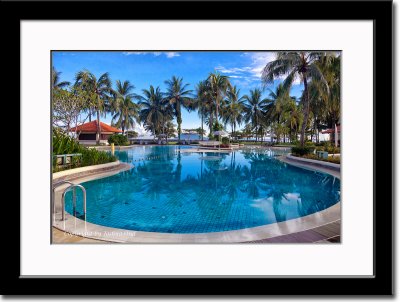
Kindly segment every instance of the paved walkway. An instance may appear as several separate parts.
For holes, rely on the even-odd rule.
[[[61,231],[53,227],[52,230],[52,243],[54,244],[75,243],[89,243],[102,244],[106,243],[107,244],[111,242],[109,242],[91,239],[75,235]]]
[[[340,243],[341,220],[317,227],[312,229],[281,236],[274,237],[255,241],[244,242],[247,243]]]

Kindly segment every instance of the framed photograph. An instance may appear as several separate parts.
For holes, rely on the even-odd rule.
[[[4,14],[3,27],[13,30],[6,56],[21,66],[10,71],[20,82],[20,130],[20,202],[5,203],[7,215],[3,221],[6,236],[8,265],[2,272],[2,294],[215,295],[393,295],[392,190],[392,2],[388,1],[182,2],[105,2],[48,2],[0,3]],[[78,286],[83,277],[89,286]],[[221,281],[229,281],[230,287],[223,287]],[[9,90],[5,96],[15,99]],[[287,290],[281,291],[283,281]]]

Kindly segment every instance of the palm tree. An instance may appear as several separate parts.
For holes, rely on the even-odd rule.
[[[94,111],[96,111],[97,125],[96,143],[99,144],[101,135],[100,113],[104,113],[108,111],[108,104],[110,100],[112,94],[114,93],[109,75],[107,72],[103,74],[98,78],[92,73],[87,70],[83,70],[78,72],[75,77],[75,87],[79,88],[89,93],[93,97],[95,102]]]
[[[154,88],[151,84],[149,90],[143,89],[142,91],[144,96],[139,96],[139,104],[142,108],[140,112],[140,116],[143,123],[146,129],[152,132],[154,136],[162,131],[165,123],[165,112],[166,102],[161,91],[159,87]]]
[[[264,109],[266,113],[266,116],[270,123],[277,123],[277,127],[279,128],[282,121],[282,117],[289,101],[290,101],[289,91],[284,89],[281,82],[277,87],[275,91],[268,89],[269,93]],[[276,133],[277,138],[277,142],[279,143],[280,137],[280,133]]]
[[[125,129],[129,129],[133,127],[135,123],[135,121],[139,123],[140,121],[139,113],[140,107],[139,105],[133,102],[133,99],[138,99],[138,95],[131,92],[135,87],[128,81],[124,81],[122,84],[120,80],[117,80],[116,83],[117,88],[115,92],[115,97],[114,101],[112,105],[113,109],[112,110],[114,114],[112,118],[114,125],[122,129],[122,130],[125,135]]]
[[[231,88],[231,84],[229,80],[229,77],[222,75],[221,74],[217,72],[218,73],[210,73],[208,78],[207,80],[209,84],[212,96],[214,100],[216,108],[216,121],[219,122],[219,112],[220,104],[223,99],[226,95],[228,88]]]
[[[187,90],[188,84],[183,84],[183,78],[179,78],[174,76],[170,79],[165,81],[167,88],[166,96],[172,106],[174,110],[174,114],[177,120],[178,128],[178,140],[180,140],[181,134],[181,125],[182,121],[181,112],[181,107],[188,109],[190,108],[191,98],[191,94],[192,90]]]
[[[293,138],[293,129],[294,131],[294,137],[296,141],[297,139],[298,131],[298,127],[301,121],[302,117],[301,110],[301,106],[298,106],[296,102],[295,98],[291,98],[289,102],[286,105],[285,114],[285,118],[286,124],[289,129],[289,136],[291,141]]]
[[[330,91],[321,71],[316,62],[320,57],[328,54],[323,52],[306,52],[302,51],[300,52],[278,52],[275,59],[267,64],[262,71],[262,81],[266,84],[273,83],[273,81],[281,76],[286,76],[286,78],[283,82],[283,87],[285,90],[289,90],[295,80],[300,78],[304,86],[304,117],[301,129],[301,135],[300,140],[301,146],[304,146],[306,125],[309,117],[310,107],[308,92],[308,82],[311,78],[325,83],[325,88]]]
[[[236,129],[236,125],[240,125],[243,119],[242,115],[244,103],[244,97],[240,95],[240,89],[238,89],[236,85],[227,90],[227,95],[224,106],[223,110],[224,114],[223,115],[223,119],[225,124],[229,123],[231,126],[232,137]]]
[[[313,128],[316,133],[317,141],[319,140],[318,135],[320,129],[326,127],[333,128],[335,124],[339,122],[340,118],[340,57],[328,58],[330,57],[321,57],[316,63],[320,69],[329,87],[329,91],[326,90],[324,83],[315,79],[311,80],[309,84],[309,94],[310,108],[312,115],[314,127]]]
[[[204,118],[209,110],[209,106],[212,102],[209,86],[207,81],[200,81],[196,86],[196,96],[193,101],[192,104],[192,109],[197,109],[199,115],[201,119],[201,140],[203,140],[204,130]]]
[[[62,89],[70,85],[70,82],[66,81],[60,82],[60,76],[61,72],[57,72],[53,65],[52,70],[52,85],[53,91],[60,89]]]
[[[257,88],[250,91],[250,96],[246,95],[243,97],[246,101],[244,104],[244,114],[245,112],[244,118],[246,122],[250,121],[256,134],[256,142],[258,139],[258,133],[259,127],[264,118],[264,107],[266,103],[266,99],[262,99],[262,91]]]

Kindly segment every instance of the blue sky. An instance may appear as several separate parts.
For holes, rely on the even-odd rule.
[[[190,83],[189,89],[194,90],[197,83],[201,80],[206,79],[210,72],[218,71],[222,74],[229,76],[232,83],[240,88],[242,94],[248,94],[250,89],[262,87],[260,76],[262,68],[275,57],[272,52],[61,52],[55,51],[53,55],[52,62],[57,71],[61,72],[61,81],[69,81],[73,83],[75,75],[80,70],[87,69],[98,77],[108,71],[114,86],[116,80],[128,80],[136,87],[134,92],[141,95],[142,89],[148,89],[150,85],[160,86],[161,90],[165,91],[164,81],[174,76],[183,77],[184,83]],[[196,112],[189,112],[183,110],[182,117],[183,121],[182,128],[196,128],[200,126],[200,120]],[[291,95],[299,97],[303,88],[299,82],[292,87]],[[272,84],[267,86],[264,92],[264,97],[268,95],[267,87],[273,90],[281,80],[277,80]],[[107,115],[102,121],[111,124],[111,116]]]

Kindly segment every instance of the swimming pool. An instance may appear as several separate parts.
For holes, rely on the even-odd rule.
[[[274,151],[263,148],[246,148],[229,153],[194,153],[184,146],[136,146],[131,149],[114,152],[120,161],[131,163],[133,168],[112,176],[82,183],[87,192],[87,221],[99,225],[130,230],[166,233],[202,233],[227,231],[266,225],[302,217],[328,208],[340,201],[340,180],[330,175],[288,165],[275,158],[283,151]],[[66,210],[72,214],[72,194],[68,193],[66,199]],[[81,215],[82,197],[78,191],[77,198],[77,216]]]

